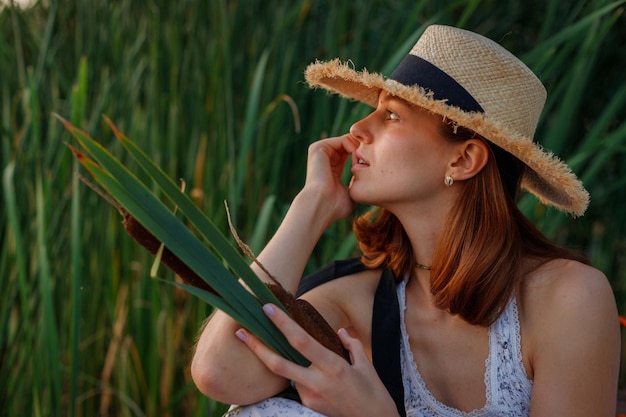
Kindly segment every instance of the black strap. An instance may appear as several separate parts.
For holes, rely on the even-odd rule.
[[[359,258],[351,258],[351,259],[335,261],[323,268],[303,278],[296,293],[296,297],[299,297],[310,290],[334,279],[361,272],[367,269],[360,260]]]
[[[400,416],[405,417],[406,413],[404,406],[404,390],[401,372],[400,353],[399,349],[401,340],[400,325],[399,304],[397,299],[395,278],[391,270],[386,269],[383,273],[375,294],[372,323],[372,350],[373,364],[381,380],[394,400]]]

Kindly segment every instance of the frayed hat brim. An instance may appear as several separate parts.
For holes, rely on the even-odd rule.
[[[553,154],[544,150],[529,137],[520,134],[493,120],[483,113],[463,111],[457,107],[448,105],[445,100],[435,100],[431,93],[417,86],[407,86],[376,73],[371,73],[366,70],[356,71],[348,64],[337,59],[327,62],[316,62],[308,66],[305,72],[305,78],[311,88],[320,87],[349,99],[359,101],[376,108],[380,92],[384,91],[446,118],[461,126],[470,129],[516,157],[528,167],[522,180],[522,187],[536,196],[544,204],[553,206],[574,216],[583,215],[589,203],[589,195],[580,181],[567,165]]]

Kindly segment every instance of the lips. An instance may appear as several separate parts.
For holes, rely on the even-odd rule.
[[[354,152],[352,156],[352,166],[369,166],[369,162],[358,152]]]
[[[357,172],[361,170],[365,169],[369,167],[369,162],[361,155],[357,152],[352,153],[352,163],[351,170],[352,174],[356,175]],[[354,176],[353,179],[354,181]]]

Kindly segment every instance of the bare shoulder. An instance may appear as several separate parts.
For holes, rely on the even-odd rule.
[[[569,398],[568,415],[610,415],[615,404],[620,345],[618,317],[614,295],[607,277],[600,271],[590,266],[574,261],[559,259],[546,263],[527,276],[520,292],[520,321],[522,328],[523,351],[525,346],[525,361],[530,367],[530,377],[534,379],[533,397],[531,408],[537,411],[536,415],[555,415],[555,411],[563,412],[563,402]]]
[[[551,311],[565,313],[568,309],[572,314],[581,313],[588,308],[594,306],[612,313],[615,304],[613,292],[607,277],[599,270],[591,266],[576,261],[561,259],[556,259],[541,266],[528,275],[522,285],[522,292],[524,307],[530,312],[541,310],[545,313]]]
[[[311,290],[302,296],[316,308],[334,329],[347,328],[353,336],[358,337],[366,344],[370,342],[371,329],[372,309],[375,293],[379,283],[382,270],[365,270],[360,272],[335,279],[319,286]]]
[[[536,335],[540,341],[549,332],[553,332],[558,328],[560,332],[588,327],[589,332],[593,329],[598,330],[598,324],[608,323],[617,326],[617,311],[614,295],[610,284],[606,276],[596,268],[571,260],[557,259],[543,265],[528,275],[522,285],[520,301],[521,318],[531,336]]]

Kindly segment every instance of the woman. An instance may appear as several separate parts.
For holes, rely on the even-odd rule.
[[[192,365],[192,375],[201,392],[220,401],[235,404],[258,404],[233,411],[233,415],[424,416],[614,416],[619,354],[619,331],[614,299],[607,279],[577,254],[553,245],[523,217],[514,204],[521,187],[531,192],[544,203],[582,216],[588,203],[588,194],[567,166],[531,141],[545,100],[545,88],[528,68],[497,44],[475,33],[439,25],[428,27],[411,52],[387,80],[377,74],[356,71],[337,61],[311,64],[306,73],[308,83],[369,104],[376,110],[352,126],[348,134],[314,143],[309,150],[306,182],[275,235],[258,259],[292,293],[301,285],[302,297],[315,306],[338,333],[351,356],[351,364],[324,348],[279,310],[270,305],[263,308],[288,339],[312,364],[305,369],[278,356],[226,315],[217,311],[202,331]],[[356,220],[354,227],[363,256],[359,262],[338,263],[301,284],[299,279],[316,242],[330,224],[349,215],[357,202],[377,206],[377,210]],[[261,401],[288,388],[290,382],[298,391],[303,407],[283,398]],[[350,156],[353,179],[348,187],[340,182],[341,173]]]

